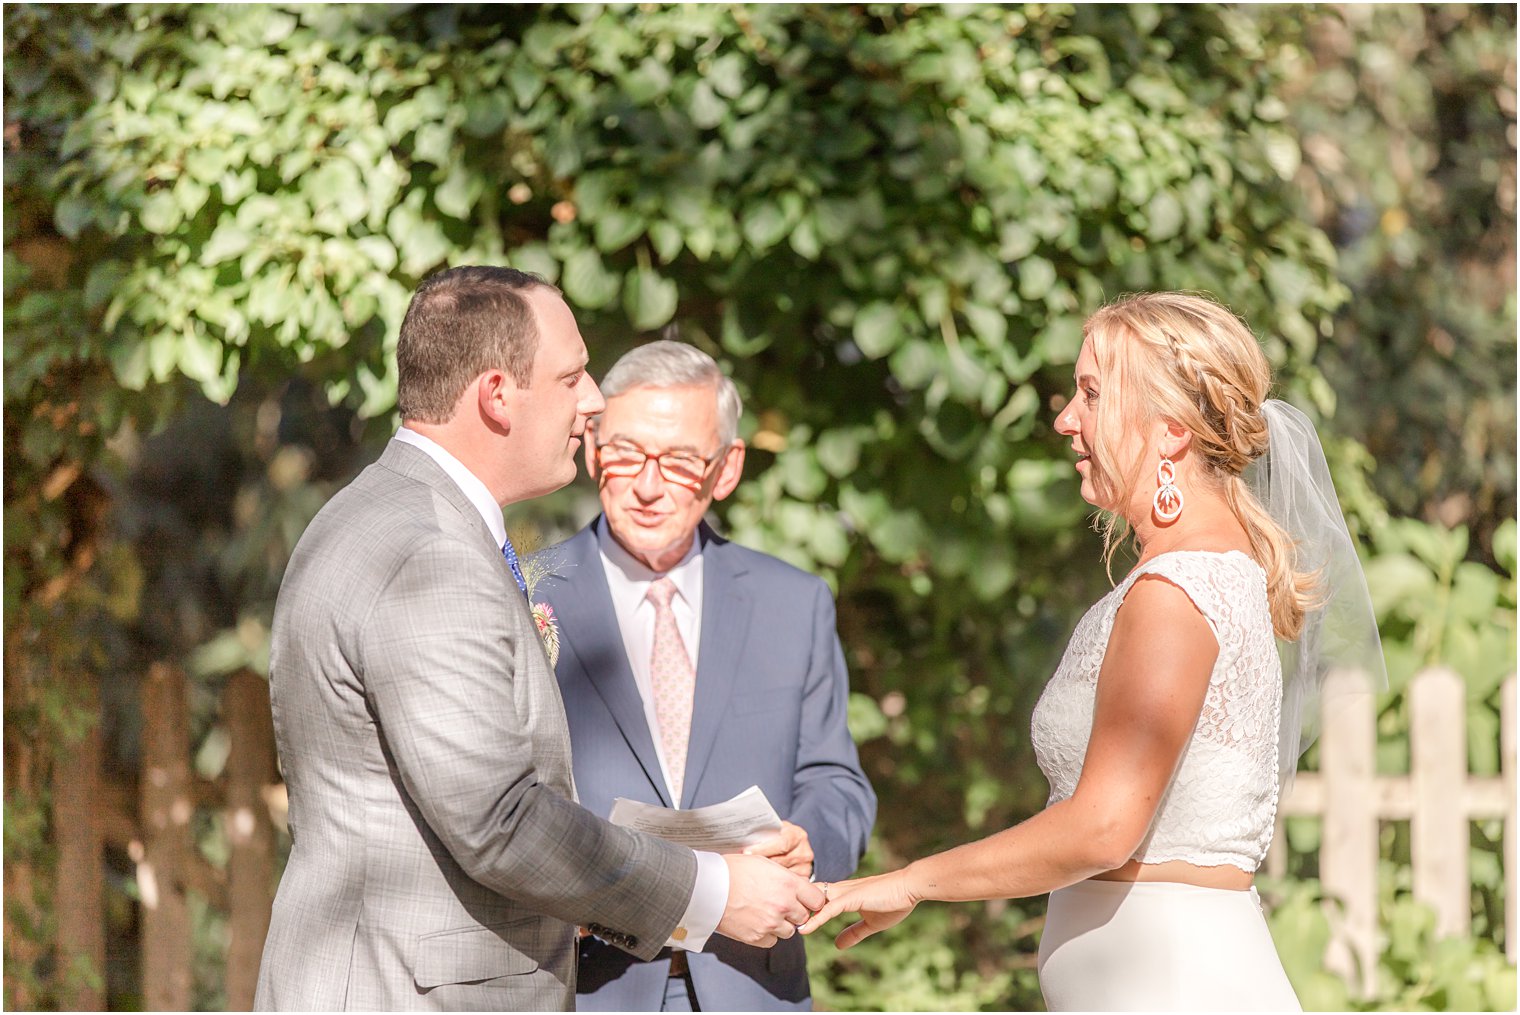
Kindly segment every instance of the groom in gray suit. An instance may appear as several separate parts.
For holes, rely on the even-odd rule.
[[[607,409],[588,426],[587,468],[597,481],[603,514],[579,534],[534,561],[547,573],[534,593],[554,611],[561,647],[555,671],[566,705],[574,751],[574,775],[584,803],[596,814],[608,814],[616,797],[687,808],[717,803],[758,784],[784,821],[781,832],[756,850],[822,882],[849,877],[867,843],[877,806],[846,725],[848,676],[834,621],[834,601],[825,582],[767,555],[729,543],[701,521],[709,506],[736,489],[746,449],[736,434],[741,408],[734,384],[708,355],[689,345],[661,340],[638,347],[619,360],[605,376]],[[581,1011],[811,1010],[803,940],[785,940],[768,952],[731,941],[718,942],[698,955],[677,946],[647,962],[592,935],[582,940],[577,1007]]]
[[[567,1010],[575,990],[575,924],[630,953],[648,959],[674,940],[705,945],[711,933],[766,947],[793,932],[824,899],[818,888],[767,858],[706,855],[609,825],[576,804],[565,711],[526,603],[520,568],[504,530],[501,506],[555,490],[570,480],[587,418],[604,408],[573,316],[555,288],[511,268],[466,267],[437,274],[419,286],[402,326],[397,349],[399,411],[404,425],[380,458],[318,512],[292,556],[281,587],[273,627],[270,680],[276,737],[288,790],[292,849],[273,907],[255,1007],[288,1010]]]

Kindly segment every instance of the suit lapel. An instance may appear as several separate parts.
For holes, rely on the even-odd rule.
[[[739,662],[745,655],[745,642],[751,614],[750,596],[743,580],[746,571],[724,539],[717,536],[704,522],[699,535],[703,542],[703,599],[701,636],[696,672],[696,687],[683,788],[684,801],[693,801],[715,744],[722,721],[739,678]]]
[[[615,619],[616,615],[598,547],[594,523],[566,543],[566,565],[576,568],[573,582],[551,577],[545,580],[553,585],[552,599],[560,624],[562,650],[604,701],[625,740],[664,805],[671,805],[644,708]]]
[[[494,535],[476,507],[443,468],[421,449],[393,438],[385,448],[377,464],[399,475],[425,484],[433,489],[458,510],[471,528],[478,532],[486,546],[491,548],[496,556],[501,556],[501,547],[496,544]]]

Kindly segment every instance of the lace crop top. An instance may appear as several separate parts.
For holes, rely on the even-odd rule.
[[[1051,785],[1050,804],[1071,797],[1081,774],[1094,715],[1096,685],[1117,611],[1134,582],[1143,574],[1160,575],[1184,590],[1209,624],[1220,646],[1200,717],[1145,838],[1132,858],[1148,864],[1178,859],[1202,866],[1234,865],[1250,874],[1262,863],[1272,836],[1278,795],[1278,746],[1282,675],[1267,599],[1265,572],[1242,552],[1176,551],[1158,556],[1140,566],[1082,616],[1055,673],[1040,697],[1032,716],[1032,741],[1040,768]]]

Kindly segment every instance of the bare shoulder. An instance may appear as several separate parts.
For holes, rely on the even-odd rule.
[[[1110,647],[1121,646],[1123,650],[1138,659],[1153,655],[1198,657],[1205,655],[1211,660],[1217,652],[1218,644],[1211,626],[1189,593],[1163,573],[1146,572],[1136,579],[1118,609],[1110,639]]]
[[[1174,579],[1163,572],[1147,571],[1136,578],[1120,605],[1117,617],[1135,622],[1146,622],[1159,620],[1182,611],[1195,613],[1199,612],[1188,593]]]

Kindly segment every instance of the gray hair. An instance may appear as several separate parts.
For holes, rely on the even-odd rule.
[[[734,382],[724,374],[712,357],[691,345],[667,340],[659,340],[637,347],[625,354],[610,368],[600,385],[604,397],[609,399],[637,388],[664,388],[710,385],[714,388],[717,400],[718,430],[721,446],[726,447],[737,437],[739,420],[742,409],[741,400]]]

